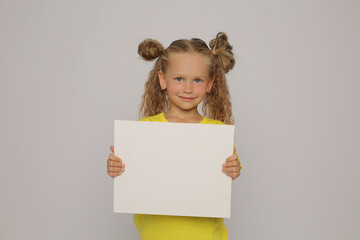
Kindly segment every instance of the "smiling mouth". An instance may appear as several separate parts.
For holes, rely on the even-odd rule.
[[[179,96],[182,100],[187,101],[191,101],[195,99],[196,98],[192,98]]]

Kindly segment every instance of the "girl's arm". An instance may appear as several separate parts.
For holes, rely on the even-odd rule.
[[[226,159],[225,163],[222,166],[222,171],[227,175],[233,178],[231,179],[234,180],[238,177],[240,176],[241,165],[236,152],[236,148],[234,147],[233,151],[233,155],[232,155]]]

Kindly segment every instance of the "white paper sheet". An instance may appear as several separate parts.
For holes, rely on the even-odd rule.
[[[234,138],[234,125],[174,123],[132,121],[115,120],[114,143],[114,154],[122,159],[125,164],[125,172],[120,176],[114,178],[114,212],[125,213],[140,213],[145,214],[168,215],[229,218],[231,206],[231,186],[232,180],[221,171],[225,159],[233,154]]]

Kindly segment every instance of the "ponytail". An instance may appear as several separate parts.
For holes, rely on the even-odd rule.
[[[232,50],[232,46],[229,44],[228,39],[226,34],[222,32],[219,32],[216,37],[215,39],[211,40],[209,44],[210,48],[215,56],[217,56],[220,62],[225,74],[229,72],[234,67],[235,63],[235,61]]]
[[[152,39],[146,39],[140,43],[138,47],[138,54],[145,60],[150,61],[155,59],[161,55],[165,54],[164,53],[164,49],[162,45],[156,40]]]

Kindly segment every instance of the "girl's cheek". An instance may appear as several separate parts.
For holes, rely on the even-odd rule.
[[[176,83],[174,84],[173,84],[171,88],[170,87],[170,91],[173,93],[176,93],[180,91],[181,89],[181,84],[180,83]]]
[[[206,88],[207,88],[206,84],[199,84],[196,89],[198,94],[202,94],[200,95],[205,94],[206,94]]]
[[[168,83],[167,87],[167,91],[170,93],[176,92],[179,87],[179,84],[173,82],[169,82],[171,83]]]

